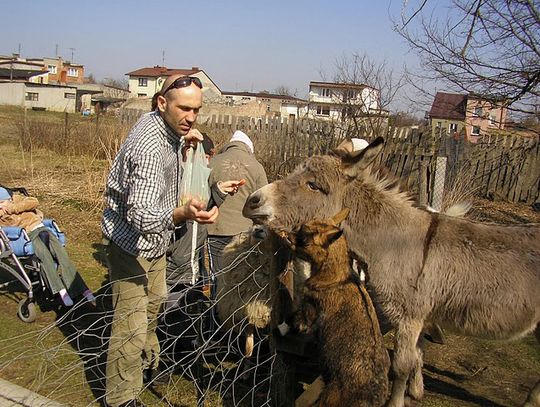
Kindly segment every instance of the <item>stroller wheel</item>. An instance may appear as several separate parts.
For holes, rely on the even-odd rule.
[[[20,301],[18,305],[18,310],[17,314],[20,319],[24,322],[29,323],[34,322],[36,318],[36,310],[34,302],[27,298]]]

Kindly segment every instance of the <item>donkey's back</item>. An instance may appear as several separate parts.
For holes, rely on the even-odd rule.
[[[418,281],[418,297],[434,305],[429,318],[466,334],[497,339],[512,339],[533,331],[540,320],[540,225],[503,226],[499,225],[482,224],[441,215],[432,215],[437,217],[437,226],[431,243],[424,249],[426,258],[423,270],[419,270]]]

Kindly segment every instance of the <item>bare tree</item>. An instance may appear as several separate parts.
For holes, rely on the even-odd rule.
[[[116,79],[114,78],[106,78],[101,81],[101,84],[108,86],[126,90],[128,89],[128,80],[125,78]]]
[[[406,83],[404,72],[395,72],[386,60],[377,62],[364,53],[355,53],[351,55],[343,56],[335,61],[335,67],[334,82],[344,84],[343,94],[336,96],[339,101],[344,104],[343,116],[346,123],[353,126],[347,131],[359,134],[366,131],[381,134],[388,125],[388,119],[391,105],[395,102],[398,95]]]
[[[505,99],[508,107],[515,112],[529,114],[538,114],[538,104],[540,77],[540,3],[536,0],[452,0],[447,16],[443,18],[436,17],[430,6],[441,8],[440,2],[419,0],[415,5],[403,0],[401,17],[394,20],[394,28],[419,55],[424,72],[417,72],[418,78],[445,84],[452,90],[479,94],[486,98],[492,97],[497,100]]]
[[[281,85],[275,88],[273,93],[278,95],[289,96],[293,96],[295,97],[297,93],[296,91],[294,92],[288,87],[284,85]]]

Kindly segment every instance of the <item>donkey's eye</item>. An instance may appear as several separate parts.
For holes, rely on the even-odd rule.
[[[319,191],[321,188],[315,183],[311,181],[307,182],[308,189],[315,191]]]

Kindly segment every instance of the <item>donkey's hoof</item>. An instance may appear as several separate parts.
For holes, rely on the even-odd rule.
[[[423,380],[421,373],[417,374],[415,374],[410,380],[408,384],[407,393],[415,400],[420,400],[422,399],[424,395],[424,391]]]

